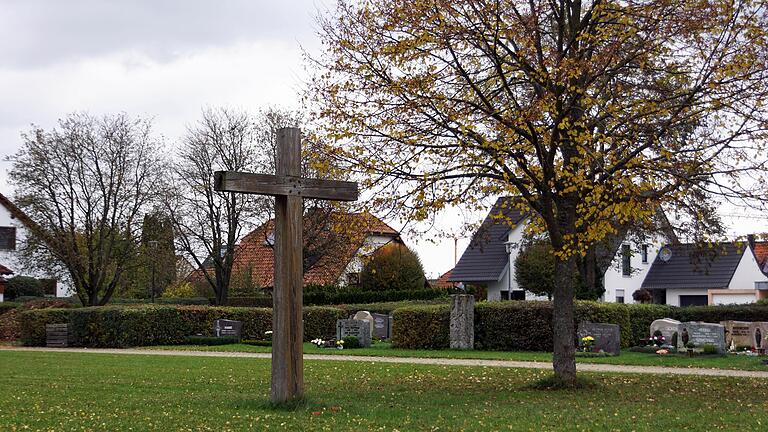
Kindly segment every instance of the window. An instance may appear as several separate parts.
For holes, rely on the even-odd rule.
[[[616,292],[616,303],[625,303],[625,293],[623,289],[617,289]]]
[[[525,300],[525,291],[523,290],[512,290],[510,294],[510,300]]]
[[[754,284],[756,290],[768,290],[768,281],[755,281]]]
[[[622,246],[622,274],[625,276],[631,276],[631,252],[630,247],[627,243]]]
[[[0,250],[16,250],[16,227],[0,227]]]
[[[350,272],[348,273],[347,274],[347,285],[354,286],[355,286],[359,285],[360,281],[360,273],[358,272]]]
[[[510,298],[509,291],[500,291],[500,298],[502,301],[505,300],[509,300]]]
[[[641,252],[642,262],[643,264],[647,264],[648,262],[648,246],[647,244],[643,244],[641,248]]]

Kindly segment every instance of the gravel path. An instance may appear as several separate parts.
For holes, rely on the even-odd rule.
[[[309,360],[388,363],[434,365],[476,366],[538,369],[551,369],[551,363],[541,362],[498,360],[431,358],[360,356],[338,355],[304,354],[304,359]],[[578,371],[593,372],[632,373],[678,375],[761,378],[768,378],[768,372],[757,371],[695,368],[680,368],[666,367],[577,363]],[[272,356],[268,353],[222,352],[207,351],[132,349],[99,349],[77,348],[44,348],[0,346],[0,351],[57,352],[103,354],[137,355],[180,356],[208,357],[251,358],[267,359]]]

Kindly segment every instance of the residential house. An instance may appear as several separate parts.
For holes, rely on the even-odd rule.
[[[661,248],[644,277],[641,288],[652,291],[654,302],[678,306],[752,303],[759,299],[768,297],[768,277],[760,268],[754,245],[726,242],[711,245],[699,246],[689,244],[667,245]]]
[[[342,237],[344,242],[320,242],[312,262],[306,263],[308,268],[304,275],[304,284],[329,285],[353,285],[359,283],[359,276],[364,264],[365,258],[382,246],[392,242],[402,242],[399,232],[369,213],[344,214],[345,231]],[[274,250],[274,221],[270,220],[245,236],[236,248],[232,275],[247,273],[253,283],[260,288],[271,288],[273,284]],[[315,233],[315,237],[341,236],[324,230]],[[304,225],[308,226],[313,223],[311,213],[304,215]],[[305,239],[305,244],[310,243],[315,239]]]
[[[70,295],[69,285],[48,275],[38,271],[31,271],[23,267],[19,255],[18,247],[30,236],[32,231],[39,228],[26,214],[4,195],[0,193],[0,265],[7,270],[8,274],[30,276],[50,281],[46,294],[51,296],[64,297]]]
[[[448,278],[451,283],[476,284],[487,286],[487,301],[537,299],[543,298],[519,288],[514,276],[514,263],[522,245],[523,236],[529,215],[515,206],[515,197],[501,197],[495,203],[478,229]]]

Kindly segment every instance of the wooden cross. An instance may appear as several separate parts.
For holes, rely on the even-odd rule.
[[[343,201],[355,201],[359,195],[357,183],[315,179],[301,178],[301,131],[297,128],[283,128],[278,130],[276,156],[276,175],[269,175],[228,171],[215,172],[215,190],[276,196],[275,219],[272,368],[271,397],[273,402],[284,402],[302,398],[304,390],[303,379],[303,283],[302,250],[303,198],[308,198]]]

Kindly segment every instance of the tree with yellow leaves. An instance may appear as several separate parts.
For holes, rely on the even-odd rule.
[[[361,0],[339,2],[335,14],[319,19],[325,52],[313,61],[318,71],[310,85],[318,119],[326,126],[336,157],[357,172],[374,197],[373,205],[391,205],[407,218],[424,219],[450,205],[474,206],[488,196],[513,195],[521,198],[519,205],[535,214],[533,230],[547,233],[557,259],[554,299],[554,367],[556,378],[565,385],[576,384],[573,299],[575,259],[624,224],[646,224],[662,208],[680,213],[680,220],[703,237],[722,228],[713,210],[720,198],[756,203],[763,195],[765,152],[768,40],[765,2],[745,0],[625,0],[621,1],[535,0]]]

